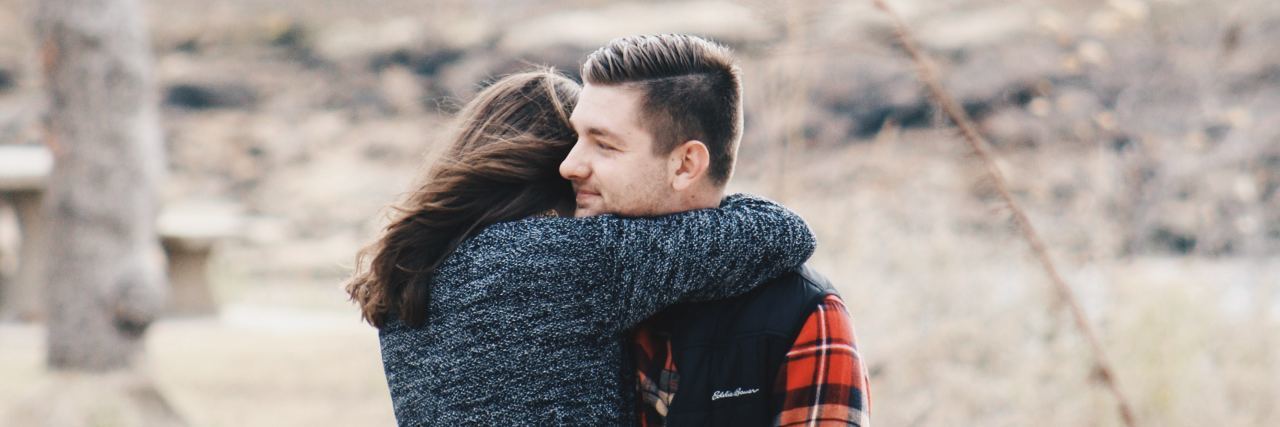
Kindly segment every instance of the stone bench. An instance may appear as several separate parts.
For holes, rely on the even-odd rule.
[[[46,244],[45,238],[46,220],[41,211],[44,189],[53,164],[52,156],[44,145],[0,145],[0,203],[9,202],[14,208],[19,226],[18,269],[14,278],[0,287],[0,319],[36,320],[43,311],[43,302],[40,277],[44,269]]]
[[[208,267],[214,245],[236,234],[239,228],[239,217],[231,206],[203,203],[165,207],[158,220],[158,230],[168,261],[168,278],[170,286],[169,313],[179,315],[207,315],[217,312],[216,299],[209,284]]]
[[[48,149],[41,145],[0,145],[0,202],[7,201],[14,206],[19,224],[18,271],[12,281],[0,281],[0,319],[38,320],[43,318],[42,276],[46,263],[46,222],[41,205],[53,161]],[[212,248],[216,242],[230,236],[235,232],[237,216],[230,215],[225,208],[189,205],[163,208],[156,224],[168,261],[168,278],[170,286],[169,313],[185,315],[211,314],[216,311],[216,303],[208,282],[208,264]]]

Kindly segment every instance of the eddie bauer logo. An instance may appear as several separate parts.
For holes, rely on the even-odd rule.
[[[718,400],[724,398],[730,398],[757,393],[760,389],[746,389],[738,388],[732,391],[715,391],[711,399],[713,401]]]

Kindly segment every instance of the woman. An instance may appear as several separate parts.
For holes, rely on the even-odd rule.
[[[653,218],[566,218],[574,204],[570,184],[558,175],[558,166],[576,141],[569,120],[579,89],[576,83],[553,72],[539,71],[508,76],[485,89],[462,111],[449,149],[428,172],[422,184],[399,209],[402,215],[388,226],[380,240],[361,251],[360,259],[373,258],[349,282],[348,291],[362,308],[364,319],[379,328],[385,372],[400,425],[629,425],[632,383],[624,379],[623,352],[626,329],[676,302],[731,297],[799,265],[812,253],[815,240],[801,219],[776,204],[746,196],[730,196],[718,207]]]

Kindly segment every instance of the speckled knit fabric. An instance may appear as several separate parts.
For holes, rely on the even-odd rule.
[[[632,423],[632,387],[623,368],[626,329],[674,303],[732,297],[802,264],[812,254],[816,241],[805,223],[796,215],[774,203],[749,196],[727,196],[718,209],[704,209],[655,218],[622,218],[608,215],[590,218],[532,218],[492,225],[468,240],[443,264],[434,279],[428,324],[415,330],[394,319],[380,333],[383,361],[397,420],[401,426],[512,425],[624,425]]]

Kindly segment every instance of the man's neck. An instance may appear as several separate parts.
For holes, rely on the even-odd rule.
[[[692,192],[683,196],[681,201],[685,210],[691,210],[709,208],[714,208],[720,206],[721,201],[725,196],[723,189],[709,189],[704,191]]]
[[[651,211],[646,215],[663,215],[702,209],[719,207],[721,202],[725,195],[723,189],[705,189],[701,191],[693,191],[681,192],[670,194],[668,198],[650,205]]]

